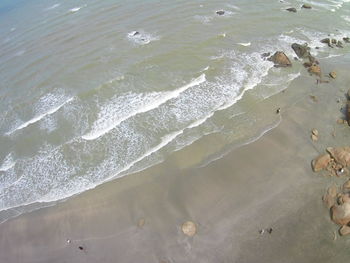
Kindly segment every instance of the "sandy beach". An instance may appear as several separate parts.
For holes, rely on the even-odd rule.
[[[338,77],[326,84],[317,85],[316,80],[305,72],[286,90],[268,99],[275,109],[281,106],[281,121],[278,127],[269,131],[254,142],[233,149],[224,156],[203,166],[196,154],[211,148],[210,142],[215,142],[215,138],[207,138],[171,155],[165,162],[137,173],[110,182],[54,206],[25,214],[0,224],[0,262],[131,262],[237,262],[242,263],[265,262],[344,262],[348,257],[349,238],[338,235],[338,226],[331,222],[328,211],[322,203],[322,197],[327,187],[333,183],[342,184],[346,178],[336,178],[320,173],[313,173],[310,162],[328,146],[344,146],[349,138],[349,126],[336,123],[337,119],[344,117],[340,109],[344,104],[349,81],[345,65],[349,65],[349,59],[332,58],[320,63],[325,73],[335,69]],[[197,233],[192,237],[184,236],[180,226],[189,219],[197,225]],[[315,127],[319,132],[319,141],[313,142],[310,137],[311,131]]]

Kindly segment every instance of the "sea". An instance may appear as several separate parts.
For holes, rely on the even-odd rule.
[[[142,170],[162,162],[174,153],[216,134],[222,139],[208,141],[214,150],[203,154],[202,163],[208,163],[224,153],[229,146],[252,142],[279,124],[282,117],[275,112],[274,96],[287,89],[292,82],[306,73],[300,62],[289,68],[277,68],[261,54],[268,52],[282,51],[294,62],[295,55],[291,47],[291,43],[308,44],[314,57],[324,59],[349,53],[349,47],[331,48],[319,42],[321,38],[331,37],[339,40],[350,35],[350,0],[301,1],[265,0],[89,0],[1,0],[0,8],[0,222],[29,211],[55,204],[107,182]],[[304,4],[311,4],[311,9],[300,8]],[[285,10],[295,6],[297,13]]]

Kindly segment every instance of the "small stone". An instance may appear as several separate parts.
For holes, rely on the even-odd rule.
[[[312,134],[311,135],[312,142],[313,140],[314,142],[318,140],[318,137],[316,135]]]
[[[296,8],[287,8],[286,10],[290,12],[292,12],[296,13],[297,12]]]
[[[269,228],[265,230],[270,234],[272,233],[273,229],[272,228]]]
[[[197,228],[195,223],[191,221],[186,221],[188,222],[183,223],[182,228],[183,233],[188,236],[191,237],[193,237],[196,233],[197,230],[195,229]]]
[[[138,227],[140,227],[140,228],[144,226],[146,221],[145,220],[144,218],[140,218],[138,221],[138,225],[137,223]]]
[[[138,31],[135,31],[133,35],[134,36],[136,36],[140,34]]]
[[[331,211],[332,219],[336,224],[343,225],[347,225],[350,221],[350,203],[347,202],[340,205],[336,205],[332,206]]]
[[[343,226],[339,229],[339,232],[341,236],[342,236],[350,234],[350,227],[345,225]]]
[[[219,15],[224,15],[225,13],[225,11],[224,10],[223,10],[216,11],[216,14]]]
[[[280,114],[281,110],[281,108],[277,108],[276,113],[276,114]]]
[[[307,4],[303,4],[302,7],[303,8],[307,9],[311,9],[312,8],[311,5]]]
[[[313,134],[316,136],[320,135],[319,134],[318,130],[317,129],[313,129],[312,131],[312,135]]]
[[[334,79],[335,79],[337,75],[336,76],[336,72],[333,71],[329,73],[329,76]]]

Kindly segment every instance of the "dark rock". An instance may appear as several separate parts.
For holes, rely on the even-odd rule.
[[[261,56],[264,58],[266,58],[270,56],[271,54],[271,52],[265,52],[267,53],[263,53]]]
[[[287,8],[286,10],[290,12],[292,12],[296,13],[297,12],[296,8]]]
[[[225,11],[221,10],[215,12],[217,13],[215,14],[220,15],[224,15],[225,13]]]
[[[345,43],[350,43],[350,38],[348,37],[344,37],[343,40]]]
[[[133,35],[134,36],[140,35],[140,32],[136,31],[135,31]]]
[[[303,4],[302,7],[303,8],[307,9],[311,9],[312,8],[311,5],[307,4]]]
[[[307,44],[302,45],[295,43],[293,43],[292,46],[291,46],[294,51],[299,58],[306,58],[310,56],[310,49],[307,45]]]
[[[343,48],[343,43],[340,41],[338,41],[336,45],[338,48]]]
[[[277,67],[287,67],[292,66],[292,64],[288,57],[286,56],[284,52],[278,51],[274,53],[275,54],[268,58],[268,60],[274,62],[276,68]]]
[[[321,48],[317,46],[316,48],[315,46],[315,49],[319,49]]]
[[[303,62],[303,66],[306,68],[313,66],[311,65],[313,64],[309,62],[305,62],[304,64]]]
[[[337,44],[337,40],[335,39],[331,39],[331,43],[333,44]]]
[[[324,38],[326,39],[322,39],[321,42],[321,43],[325,43],[326,44],[330,47],[333,48],[331,39],[330,38]]]

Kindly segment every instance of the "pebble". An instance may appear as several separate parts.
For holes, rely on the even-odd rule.
[[[336,72],[333,71],[329,73],[329,76],[334,79],[335,79],[337,75]]]
[[[182,230],[184,234],[190,237],[192,237],[196,234],[197,230],[196,224],[194,222],[190,221],[186,221],[186,222],[182,224]]]

